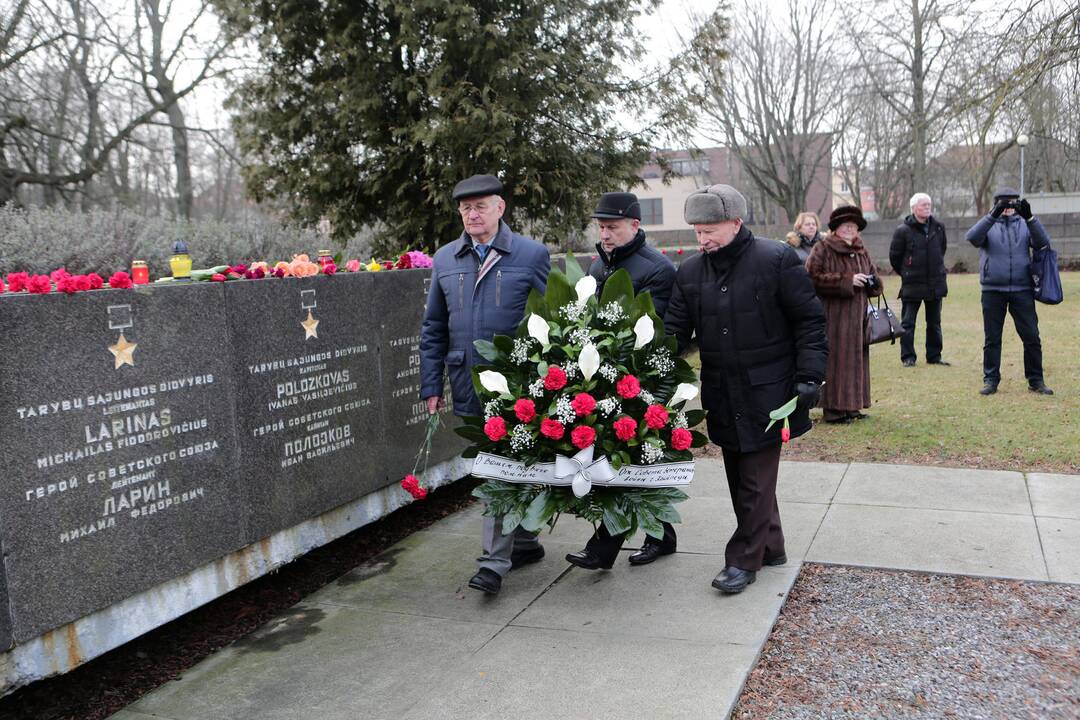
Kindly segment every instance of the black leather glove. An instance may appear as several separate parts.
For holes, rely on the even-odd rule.
[[[1032,219],[1032,213],[1030,205],[1026,198],[1019,201],[1017,212],[1025,221]]]
[[[1001,216],[1001,215],[1007,207],[1009,200],[1004,198],[998,199],[990,213],[991,217],[996,219]]]
[[[800,409],[809,409],[816,406],[820,397],[820,385],[813,382],[798,382],[795,387],[798,398],[796,406]]]

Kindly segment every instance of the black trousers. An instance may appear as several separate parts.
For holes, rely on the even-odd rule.
[[[921,304],[925,305],[926,341],[926,362],[933,363],[941,360],[943,341],[941,326],[941,311],[942,301],[938,299],[903,299],[901,319],[903,331],[900,341],[902,361],[915,361],[917,357],[914,345],[914,333],[916,322]]]
[[[602,522],[594,534],[586,544],[586,549],[594,553],[607,568],[612,566],[626,538],[623,534],[612,536]],[[676,546],[676,536],[673,526],[669,523],[663,522],[664,535],[661,541],[646,535],[645,544],[657,543],[674,550]]]
[[[737,522],[737,528],[727,544],[725,553],[726,565],[749,571],[759,571],[766,559],[785,554],[785,544],[776,497],[776,487],[781,448],[779,442],[775,447],[753,452],[740,452],[723,448],[724,466]]]
[[[1023,343],[1024,374],[1029,384],[1041,384],[1043,380],[1042,350],[1033,290],[1017,292],[983,291],[981,296],[984,327],[984,381],[996,384],[1000,382],[1001,341],[1006,311],[1012,316],[1015,328]]]

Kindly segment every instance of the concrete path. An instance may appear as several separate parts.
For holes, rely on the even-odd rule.
[[[690,500],[680,505],[679,552],[649,566],[630,568],[622,556],[612,571],[589,572],[567,565],[562,555],[581,547],[592,530],[586,522],[564,518],[544,540],[547,559],[512,573],[494,599],[465,588],[479,544],[480,508],[474,507],[415,534],[311,596],[264,627],[112,717],[122,720],[287,720],[489,718],[501,720],[611,718],[724,718],[730,713],[804,560],[902,569],[1080,583],[1080,476],[865,464],[783,463],[778,492],[789,560],[788,566],[764,569],[744,594],[724,597],[709,585],[723,565],[723,545],[735,526],[721,462],[700,460]]]

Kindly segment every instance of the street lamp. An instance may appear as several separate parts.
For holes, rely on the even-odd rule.
[[[1024,150],[1029,141],[1029,137],[1025,134],[1020,134],[1016,139],[1017,145],[1019,146],[1020,160],[1020,184],[1019,191],[1022,198],[1024,195]]]

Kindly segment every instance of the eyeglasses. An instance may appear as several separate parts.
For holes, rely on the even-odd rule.
[[[483,202],[474,204],[468,203],[459,205],[459,213],[463,216],[468,216],[474,211],[482,215],[483,215],[492,209],[493,205]]]

